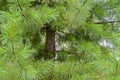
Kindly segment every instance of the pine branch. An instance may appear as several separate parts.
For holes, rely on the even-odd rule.
[[[22,6],[20,4],[19,0],[17,0],[17,3],[20,9],[22,16],[25,17],[25,16],[23,12]]]
[[[35,7],[41,5],[42,5],[42,0],[38,0],[40,1],[32,1],[30,2],[31,6],[29,7]]]
[[[57,34],[59,34],[59,32],[64,34],[65,35],[70,36],[68,35],[79,36],[77,35],[72,33],[68,33],[60,30],[57,30]]]
[[[81,9],[84,7],[88,0],[85,0],[81,8],[77,10],[79,11],[75,14],[74,19],[77,15],[78,14],[79,14]]]
[[[119,23],[120,21],[119,20],[117,21],[104,21],[98,22],[94,22],[94,24],[102,24],[113,23]]]
[[[13,55],[15,56],[15,50],[14,43],[12,39],[10,39],[12,50]]]
[[[78,10],[71,20],[70,21],[73,21],[80,12],[83,7],[84,7],[88,0],[85,0],[82,5],[80,9],[75,7],[76,6],[72,5],[74,8]],[[72,23],[73,23],[74,22],[72,22]],[[69,24],[69,23],[68,22],[68,24]],[[66,23],[66,25],[67,25],[67,24]]]

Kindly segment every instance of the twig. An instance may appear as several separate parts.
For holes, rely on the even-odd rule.
[[[23,12],[22,6],[20,4],[19,0],[17,0],[17,3],[21,11],[22,16],[26,17],[25,16]]]
[[[102,21],[100,22],[94,22],[94,24],[102,24],[113,23],[119,23],[120,21]]]

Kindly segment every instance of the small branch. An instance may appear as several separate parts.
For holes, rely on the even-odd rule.
[[[35,7],[41,5],[42,5],[42,0],[37,1],[39,0],[35,1],[36,0],[30,2],[31,4],[30,8],[31,7]]]
[[[100,22],[94,22],[94,24],[102,24],[113,23],[119,23],[120,21],[102,21]]]
[[[11,39],[10,38],[12,50],[13,55],[15,56],[15,52],[13,40]]]
[[[20,4],[19,0],[17,0],[17,3],[21,11],[22,16],[26,17],[25,16],[23,12],[23,10]]]
[[[80,13],[80,10],[84,7],[87,2],[87,0],[85,0],[81,8],[79,9],[78,10],[78,11],[75,15],[73,19],[77,17],[76,16]]]

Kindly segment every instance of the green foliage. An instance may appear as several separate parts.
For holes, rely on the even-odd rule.
[[[119,40],[120,32],[119,23],[120,13],[119,15],[120,9],[119,0],[62,0],[0,0],[0,80],[119,80],[120,78],[120,53]],[[46,59],[47,53],[45,49],[46,43],[45,45],[46,38],[45,29],[49,23],[50,28],[56,31],[55,33],[56,41],[56,54],[57,58],[50,60]]]

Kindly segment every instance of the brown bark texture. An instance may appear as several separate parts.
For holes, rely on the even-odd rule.
[[[49,55],[47,56],[50,58],[55,58],[55,50],[56,52],[55,45],[55,30],[51,29],[52,28],[48,25],[47,24],[46,31],[46,50]]]

